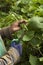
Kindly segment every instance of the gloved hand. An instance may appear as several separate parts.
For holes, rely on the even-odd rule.
[[[22,43],[21,45],[19,41],[18,43],[18,39],[13,39],[11,43],[11,47],[13,47],[17,49],[20,55],[22,55]]]

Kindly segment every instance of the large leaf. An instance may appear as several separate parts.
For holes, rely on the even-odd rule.
[[[34,36],[34,31],[28,31],[26,35],[24,35],[23,40],[23,41],[27,41],[31,40]]]
[[[30,20],[29,24],[30,28],[34,29],[35,30],[39,29],[40,30],[41,29],[42,31],[43,27],[43,18],[42,17],[34,16],[36,17],[32,17]]]
[[[30,55],[29,61],[31,65],[41,65],[38,58],[36,56]]]

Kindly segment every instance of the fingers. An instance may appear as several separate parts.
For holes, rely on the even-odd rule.
[[[25,26],[27,22],[25,21],[27,20],[20,20],[15,22],[11,25],[11,29],[14,31],[17,31],[21,29],[20,24],[25,24]]]
[[[24,23],[25,25],[27,23],[26,20],[22,19],[23,20],[19,20],[13,23],[12,25],[18,26],[19,25]]]
[[[25,26],[27,22],[25,21],[27,20],[20,20],[18,21],[18,25],[20,28],[20,24],[25,24]]]
[[[17,27],[13,28],[13,31],[17,31],[20,30],[20,27]]]
[[[26,24],[26,20],[19,20],[19,24],[23,23]]]

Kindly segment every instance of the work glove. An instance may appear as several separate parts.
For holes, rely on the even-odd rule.
[[[22,55],[22,44],[17,40],[19,39],[13,39],[11,43],[11,47],[12,47],[18,50],[19,54]]]

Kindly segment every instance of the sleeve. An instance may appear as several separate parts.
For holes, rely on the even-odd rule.
[[[10,27],[11,26],[0,29],[0,34],[4,40],[4,38],[12,39],[12,30],[11,32]]]
[[[14,48],[10,48],[8,52],[5,54],[7,55],[5,55],[1,58],[0,59],[0,64],[3,65],[13,65],[19,62],[20,60],[20,56],[18,51]]]

